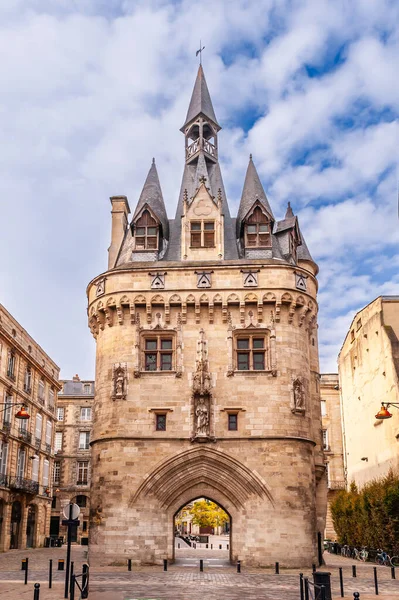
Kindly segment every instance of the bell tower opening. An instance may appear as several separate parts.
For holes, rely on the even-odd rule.
[[[230,515],[221,505],[206,497],[199,497],[183,505],[175,514],[173,519],[174,539],[174,558],[176,564],[197,567],[200,559],[204,560],[204,566],[219,567],[230,564],[231,556],[231,536],[232,520]]]

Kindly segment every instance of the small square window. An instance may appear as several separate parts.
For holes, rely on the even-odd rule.
[[[238,370],[249,370],[249,354],[247,353],[243,353],[239,352],[237,353],[238,363]]]
[[[157,367],[157,355],[155,354],[150,353],[146,353],[145,358],[145,370],[148,371],[156,371]]]
[[[191,225],[191,230],[194,231],[201,231],[201,223],[192,222]]]
[[[237,347],[240,349],[249,349],[249,339],[238,339],[237,342]]]
[[[236,431],[238,428],[238,415],[236,414],[229,414],[228,417],[228,430],[232,431]]]
[[[254,352],[253,355],[253,366],[254,370],[264,370],[264,352],[260,353]]]
[[[166,414],[156,414],[156,431],[166,431]]]
[[[255,233],[256,233],[257,227],[256,229],[256,225],[248,225],[247,228],[248,233],[252,234]]]
[[[214,222],[208,222],[204,223],[204,229],[210,231],[214,231]]]
[[[164,371],[168,371],[172,370],[172,354],[168,353],[163,353],[165,354],[161,354],[161,370]]]
[[[145,227],[137,227],[136,230],[136,235],[139,236],[145,236]]]
[[[157,341],[156,339],[152,340],[148,339],[146,341],[146,350],[156,350],[157,348]]]
[[[162,339],[161,342],[161,349],[163,350],[168,349],[172,349],[172,340],[170,339]]]
[[[253,348],[257,348],[256,349],[260,348],[264,348],[264,339],[262,338],[258,339],[254,339],[253,342]]]

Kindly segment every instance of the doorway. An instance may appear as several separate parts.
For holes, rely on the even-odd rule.
[[[10,530],[10,549],[18,549],[19,545],[20,526],[22,514],[21,503],[18,501],[14,501],[12,505],[11,517]]]
[[[197,566],[199,559],[203,559],[206,566],[213,567],[221,567],[229,565],[232,556],[231,539],[231,516],[221,505],[208,498],[199,497],[184,505],[175,513],[173,522],[174,538],[174,558],[176,563],[182,566]]]
[[[35,547],[35,541],[36,519],[36,505],[29,505],[28,508],[27,522],[26,533],[26,547],[31,548]]]

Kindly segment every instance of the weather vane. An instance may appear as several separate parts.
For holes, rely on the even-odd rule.
[[[202,47],[202,43],[200,39],[200,46],[199,50],[196,51],[196,57],[197,57],[199,53],[200,57],[200,64],[202,64],[202,52],[205,48],[205,46]]]

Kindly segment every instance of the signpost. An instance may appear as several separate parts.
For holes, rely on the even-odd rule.
[[[79,525],[81,523],[77,520],[80,513],[80,509],[78,505],[73,503],[70,503],[63,508],[63,514],[66,519],[62,521],[62,525],[67,526],[68,529],[67,534],[67,553],[66,564],[65,585],[65,589],[64,598],[68,598],[69,579],[70,573],[71,544],[72,532],[72,528]]]

